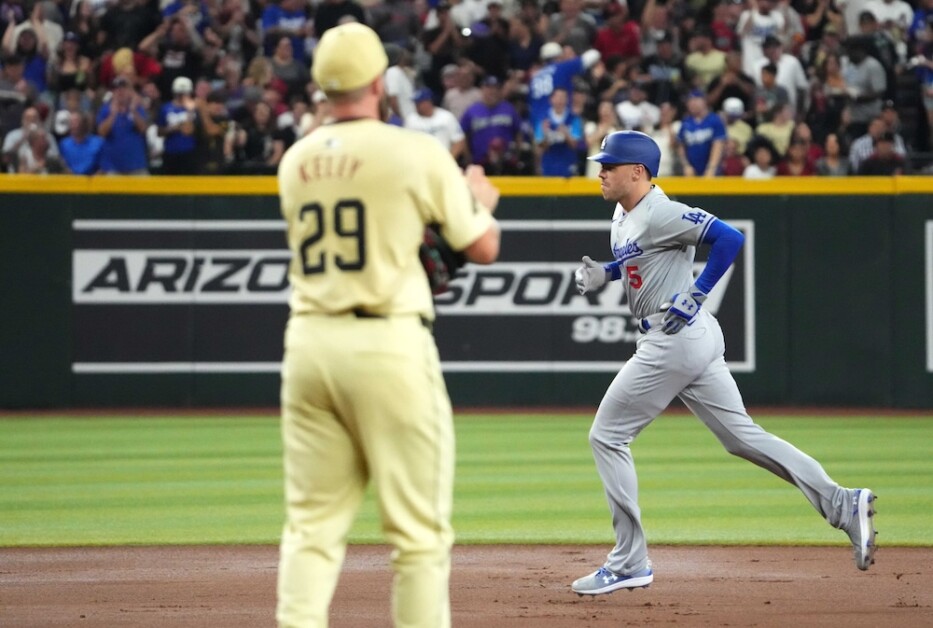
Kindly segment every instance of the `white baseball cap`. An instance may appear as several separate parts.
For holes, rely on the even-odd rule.
[[[727,115],[738,116],[743,115],[745,110],[744,105],[741,99],[734,97],[729,97],[723,103],[723,110]]]
[[[388,66],[388,57],[379,36],[368,26],[355,22],[349,22],[329,29],[324,33],[314,51],[312,70],[313,79],[325,92],[340,92],[353,90],[368,85],[384,72]]]
[[[193,90],[193,84],[190,78],[180,76],[175,78],[172,84],[172,92],[176,94],[190,94]]]
[[[548,60],[560,56],[563,50],[562,46],[556,42],[547,42],[540,48],[540,58],[543,60]]]

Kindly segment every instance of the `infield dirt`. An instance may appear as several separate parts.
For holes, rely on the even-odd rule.
[[[495,546],[457,546],[454,551],[451,595],[454,626],[469,628],[675,625],[679,626],[912,627],[933,626],[933,548],[879,548],[876,564],[867,573],[856,570],[848,547],[652,547],[651,556],[657,577],[651,588],[581,599],[570,591],[569,582],[599,566],[608,548],[592,546]],[[147,546],[139,547],[49,548],[0,548],[0,624],[6,627],[188,627],[259,628],[273,626],[277,548],[270,546]],[[351,546],[331,611],[332,628],[389,627],[390,571],[386,546]]]

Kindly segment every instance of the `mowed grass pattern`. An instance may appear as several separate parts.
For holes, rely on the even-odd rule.
[[[43,545],[277,543],[282,521],[281,443],[276,417],[237,417],[17,418],[0,420],[0,546]],[[608,511],[586,438],[592,417],[577,415],[460,415],[456,417],[458,454],[454,520],[458,543],[613,543]],[[667,413],[650,425],[632,445],[640,480],[640,505],[651,544],[748,544],[845,545],[846,535],[829,527],[794,487],[745,461],[728,455],[705,427],[694,417]],[[933,417],[778,417],[755,417],[764,427],[818,459],[833,478],[847,486],[870,486],[880,496],[878,525],[884,545],[933,546],[933,455]],[[382,542],[375,499],[369,494],[352,531],[351,542]]]

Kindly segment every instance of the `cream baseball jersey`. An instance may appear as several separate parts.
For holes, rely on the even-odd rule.
[[[464,250],[492,225],[491,213],[474,200],[462,173],[452,156],[431,136],[389,125],[375,119],[356,119],[325,125],[297,142],[283,155],[278,177],[281,210],[287,224],[288,243],[293,255],[288,275],[292,286],[290,305],[293,313],[344,313],[358,308],[375,315],[415,314],[434,319],[432,296],[418,255],[425,224],[438,223],[445,238],[455,250]]]

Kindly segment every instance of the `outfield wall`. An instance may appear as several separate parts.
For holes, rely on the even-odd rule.
[[[0,408],[122,406],[276,405],[282,332],[287,315],[287,251],[272,178],[110,178],[0,176]],[[780,179],[770,181],[665,179],[661,185],[670,196],[726,218],[746,234],[747,243],[736,263],[707,304],[721,319],[727,340],[727,358],[748,404],[797,405],[801,404],[933,408],[933,177]],[[578,296],[571,277],[581,255],[607,259],[610,212],[592,179],[497,179],[504,194],[497,215],[503,226],[502,256],[493,267],[468,266],[451,292],[438,298],[437,337],[453,401],[459,406],[594,406],[638,338],[628,307],[617,284],[597,295]]]

